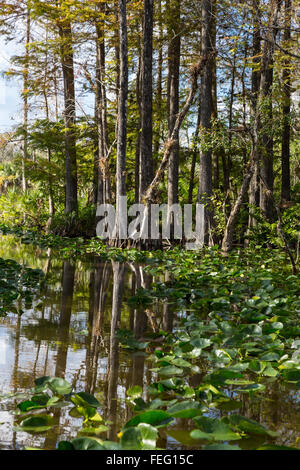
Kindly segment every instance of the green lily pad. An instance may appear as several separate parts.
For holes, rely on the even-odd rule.
[[[202,417],[193,418],[198,428],[198,429],[193,430],[190,434],[193,439],[203,440],[201,439],[216,441],[225,441],[238,440],[242,437],[237,433],[233,432],[228,424],[223,421],[216,418],[210,418],[202,416]]]
[[[158,427],[159,426],[163,426],[173,420],[173,416],[172,418],[167,412],[160,410],[150,410],[143,413],[139,414],[128,421],[124,427],[124,429],[131,427],[134,427],[141,423],[145,423],[154,426]]]
[[[51,391],[56,394],[61,395],[66,395],[71,393],[72,389],[72,385],[64,379],[55,377],[48,380],[48,385]]]
[[[15,428],[13,429],[17,431],[30,432],[43,432],[48,430],[52,428],[54,424],[53,418],[47,415],[40,415],[36,416],[32,416],[28,417],[21,422],[20,426],[13,427]]]
[[[160,375],[165,376],[171,376],[182,375],[184,370],[175,366],[166,366],[161,368],[156,372]]]
[[[269,430],[259,423],[255,421],[240,415],[232,415],[229,417],[229,421],[234,427],[234,428],[247,434],[262,435],[267,435],[273,437],[279,436],[277,432],[271,431]]]
[[[201,415],[203,412],[204,406],[198,402],[194,401],[183,401],[178,403],[167,409],[167,413],[175,418],[193,418],[193,417]]]
[[[86,405],[90,406],[94,408],[99,408],[100,404],[96,398],[92,395],[88,393],[84,392],[80,392],[75,394],[75,395],[71,397],[71,401],[77,406],[86,406]]]
[[[86,450],[105,450],[105,447],[95,440],[91,438],[85,437],[81,437],[83,438],[77,438],[72,440],[71,443],[75,451],[76,450],[81,450],[79,451]]]

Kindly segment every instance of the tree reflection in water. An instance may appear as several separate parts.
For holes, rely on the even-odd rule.
[[[145,352],[124,350],[118,341],[116,334],[119,329],[130,329],[137,340],[145,340],[151,332],[158,334],[160,330],[171,332],[176,324],[176,307],[168,302],[155,300],[148,306],[126,303],[130,297],[136,296],[140,288],[150,289],[158,281],[167,282],[171,279],[168,273],[155,279],[138,264],[104,261],[96,257],[85,261],[61,261],[50,252],[48,257],[43,263],[46,281],[34,308],[26,309],[23,304],[18,307],[26,312],[21,316],[9,316],[1,320],[1,324],[10,339],[9,346],[11,366],[1,370],[0,380],[4,380],[11,392],[27,390],[32,386],[35,378],[44,375],[65,377],[77,391],[83,390],[96,396],[101,404],[100,412],[104,419],[112,423],[108,432],[101,435],[105,439],[114,440],[125,422],[133,416],[133,409],[125,403],[126,390],[135,385],[142,386],[144,399],[148,399],[147,386],[156,379],[151,369],[153,365],[146,357]],[[293,437],[298,430],[298,400],[296,392],[276,382],[270,383],[264,393],[265,399],[256,400],[246,395],[241,396],[241,408],[234,411],[264,424],[271,429],[277,428],[281,434],[280,441],[286,445],[294,445]],[[55,448],[58,441],[75,437],[82,425],[82,418],[69,415],[70,408],[53,408],[56,426],[41,436],[13,432],[11,423],[6,422],[12,432],[4,432],[0,425],[0,445],[12,448],[23,448],[29,446],[51,449]],[[169,438],[177,433],[188,435],[190,426],[187,421],[179,420],[169,435],[162,431],[158,445],[163,448],[179,447],[177,442]],[[202,371],[190,377],[190,386],[200,385],[203,378]],[[250,449],[253,444],[249,439],[240,445]],[[217,414],[225,416],[228,412],[220,410]],[[18,251],[14,250],[9,255],[15,254],[18,262]]]

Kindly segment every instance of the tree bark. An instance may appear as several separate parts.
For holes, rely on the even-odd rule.
[[[97,203],[100,204],[109,202],[111,198],[111,186],[108,161],[109,151],[109,143],[107,121],[107,104],[105,82],[105,50],[104,29],[103,20],[96,21],[96,32],[97,36],[96,43],[96,117],[98,133],[97,157],[98,163],[98,180]],[[103,13],[104,6],[101,2],[98,6],[99,13]]]
[[[27,1],[26,10],[26,35],[25,42],[25,63],[23,75],[23,116],[24,138],[23,146],[22,167],[22,189],[24,193],[27,189],[26,172],[25,163],[28,156],[28,114],[29,110],[28,95],[28,91],[29,83],[28,85],[29,71],[29,53],[31,30],[31,26],[30,7]]]
[[[260,58],[261,41],[260,36],[260,0],[252,0],[253,18],[253,31],[252,50],[252,54],[254,57],[253,61],[255,64],[259,64],[261,59]],[[260,191],[258,171],[259,160],[256,160],[253,175],[251,179],[249,193],[249,204],[250,206],[248,224],[249,229],[257,225],[257,221],[251,212],[251,206],[259,207]],[[260,83],[260,71],[255,68],[252,70],[251,83],[251,99],[252,119],[254,119],[257,112],[257,106]]]
[[[181,27],[180,22],[180,14],[181,0],[169,0],[167,5],[168,27],[169,42],[168,51],[168,138],[171,137],[179,110],[179,80],[180,58],[180,48],[181,44],[180,31]],[[171,148],[168,165],[168,205],[176,204],[178,201],[178,183],[179,161],[179,139],[176,144]]]
[[[153,124],[152,115],[152,72],[153,50],[153,0],[144,0],[144,7],[143,32],[142,71],[142,85],[141,108],[141,129],[140,152],[140,181],[139,185],[140,201],[142,201],[143,196],[153,178],[153,163],[152,144],[153,132],[152,128]]]
[[[75,92],[74,66],[72,28],[69,19],[65,17],[59,21],[58,27],[61,45],[61,60],[64,83],[64,103],[65,133],[65,213],[67,214],[78,210],[77,185],[77,170],[76,147],[76,137],[75,133],[76,115]]]
[[[214,7],[214,0],[202,0],[202,42],[201,49],[203,57],[207,57],[204,67],[202,75],[200,92],[201,96],[201,105],[200,124],[202,135],[202,142],[210,132],[213,109],[212,95],[213,77],[213,67],[214,61],[213,56],[215,52],[213,47],[214,43],[213,33],[214,31],[214,19],[213,15]],[[211,148],[207,149],[202,148],[200,155],[199,195],[199,202],[205,204],[205,224],[204,231],[205,244],[209,243],[213,221],[212,209],[210,200],[212,195],[212,152]]]
[[[136,97],[138,110],[137,129],[136,149],[135,154],[135,203],[139,203],[140,199],[140,166],[141,144],[141,128],[142,124],[141,119],[142,114],[141,101],[142,76],[142,52],[140,36],[140,30],[138,29],[137,45],[138,49],[138,61],[136,81]]]
[[[259,144],[261,149],[262,161],[260,172],[267,184],[271,192],[273,192],[274,175],[273,172],[273,137],[272,132],[273,122],[272,99],[273,75],[274,54],[276,37],[278,32],[278,20],[281,4],[281,0],[273,0],[270,4],[268,27],[266,34],[262,55],[262,60],[260,82],[260,94],[259,101],[261,122],[263,130],[261,141]],[[274,220],[274,208],[268,191],[261,184],[260,193],[260,208],[267,219],[271,222]]]
[[[282,78],[283,84],[283,104],[282,108],[283,120],[282,141],[281,156],[281,199],[283,203],[291,199],[290,170],[290,137],[291,131],[290,126],[291,94],[291,75],[290,70],[291,62],[290,58],[286,56],[283,66]],[[292,0],[285,0],[284,34],[283,39],[285,48],[288,49],[291,38],[291,26],[292,4]]]
[[[156,158],[158,154],[160,147],[162,123],[163,116],[162,115],[162,101],[163,97],[162,93],[163,91],[162,87],[163,71],[163,30],[162,15],[161,0],[158,0],[157,2],[159,29],[158,55],[157,62],[157,79],[155,95],[156,107],[156,117],[157,123],[156,134],[154,138],[154,144],[153,153]]]
[[[200,121],[201,105],[201,101],[199,96],[198,109],[197,118],[197,122],[194,136],[192,160],[191,165],[191,170],[189,186],[188,199],[188,204],[192,204],[193,200],[193,195],[194,183],[196,167],[197,155],[197,147],[200,128]]]
[[[119,88],[118,111],[118,122],[117,145],[117,159],[116,182],[116,213],[115,236],[117,245],[122,237],[120,232],[122,226],[120,216],[120,200],[119,198],[126,195],[126,159],[127,137],[127,112],[128,90],[128,50],[127,27],[127,23],[126,0],[119,0],[120,54],[120,79]]]

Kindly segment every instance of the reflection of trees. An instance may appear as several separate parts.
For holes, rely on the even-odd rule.
[[[299,447],[299,443],[296,438],[299,436],[300,426],[299,413],[300,409],[299,392],[281,384],[277,380],[272,383],[267,383],[266,390],[260,398],[246,396],[243,400],[243,406],[241,410],[241,414],[257,421],[271,430],[279,432],[279,436],[275,439],[269,439],[267,441],[280,445]]]
[[[18,379],[19,359],[20,349],[20,337],[21,321],[21,317],[19,314],[17,317],[16,331],[15,340],[14,360],[14,364],[12,378],[13,392],[16,393],[18,389],[19,384]],[[16,449],[16,432],[14,431],[13,433],[12,446],[15,451]],[[15,405],[16,407],[17,403],[15,400]]]
[[[112,310],[111,324],[110,341],[110,348],[108,360],[108,373],[107,396],[107,419],[113,422],[108,433],[108,439],[114,439],[116,435],[116,431],[117,391],[119,371],[119,345],[116,337],[116,333],[120,326],[122,302],[125,278],[124,280],[125,265],[117,262],[112,262],[113,274],[113,287]]]
[[[55,377],[65,377],[69,340],[69,331],[72,309],[73,296],[74,292],[75,266],[68,261],[63,262],[62,288],[61,301],[60,315],[58,329],[58,347],[56,357]],[[55,449],[58,436],[57,431],[50,430],[47,434],[44,445],[44,449]],[[56,422],[59,424],[62,410],[58,408],[54,409],[53,416]]]
[[[131,382],[128,386],[138,385],[143,388],[145,359],[144,355],[136,354],[132,356]],[[138,339],[143,337],[147,331],[148,319],[145,309],[140,307],[134,310],[133,332],[135,337]],[[136,291],[141,288],[148,289],[151,287],[152,280],[152,276],[144,272],[142,267],[140,266],[133,265],[132,268],[135,275],[135,285]]]
[[[109,262],[103,263],[100,259],[95,260],[94,270],[91,274],[90,287],[89,318],[89,335],[87,343],[86,368],[86,391],[90,393],[94,393],[97,377],[97,370],[100,347],[103,345],[103,330],[105,306],[109,282],[111,275],[111,265]]]
[[[68,261],[63,262],[62,294],[61,297],[61,306],[59,323],[58,328],[58,341],[59,343],[57,351],[56,361],[55,376],[60,377],[64,377],[65,373],[67,356],[68,348],[68,343],[69,331],[72,307],[74,288],[75,270],[75,266]]]
[[[170,332],[173,330],[173,325],[174,313],[169,303],[165,302],[163,306],[163,312],[162,325],[163,331]],[[170,275],[167,271],[165,274],[165,282],[171,281],[170,280]]]

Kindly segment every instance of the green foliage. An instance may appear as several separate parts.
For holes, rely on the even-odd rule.
[[[62,214],[58,213],[53,216],[50,227],[51,232],[55,235],[64,236],[68,235],[70,237],[91,237],[95,235],[95,221],[96,209],[94,205],[89,205],[84,207],[80,207],[78,213]]]
[[[254,216],[257,222],[256,226],[251,228],[249,238],[250,246],[254,248],[258,245],[263,247],[270,246],[283,246],[283,242],[277,231],[277,220],[273,223],[268,222],[262,215],[259,209],[251,206],[251,212]],[[295,248],[300,236],[300,227],[299,218],[300,204],[296,203],[282,212],[282,227],[288,242],[292,249]]]

